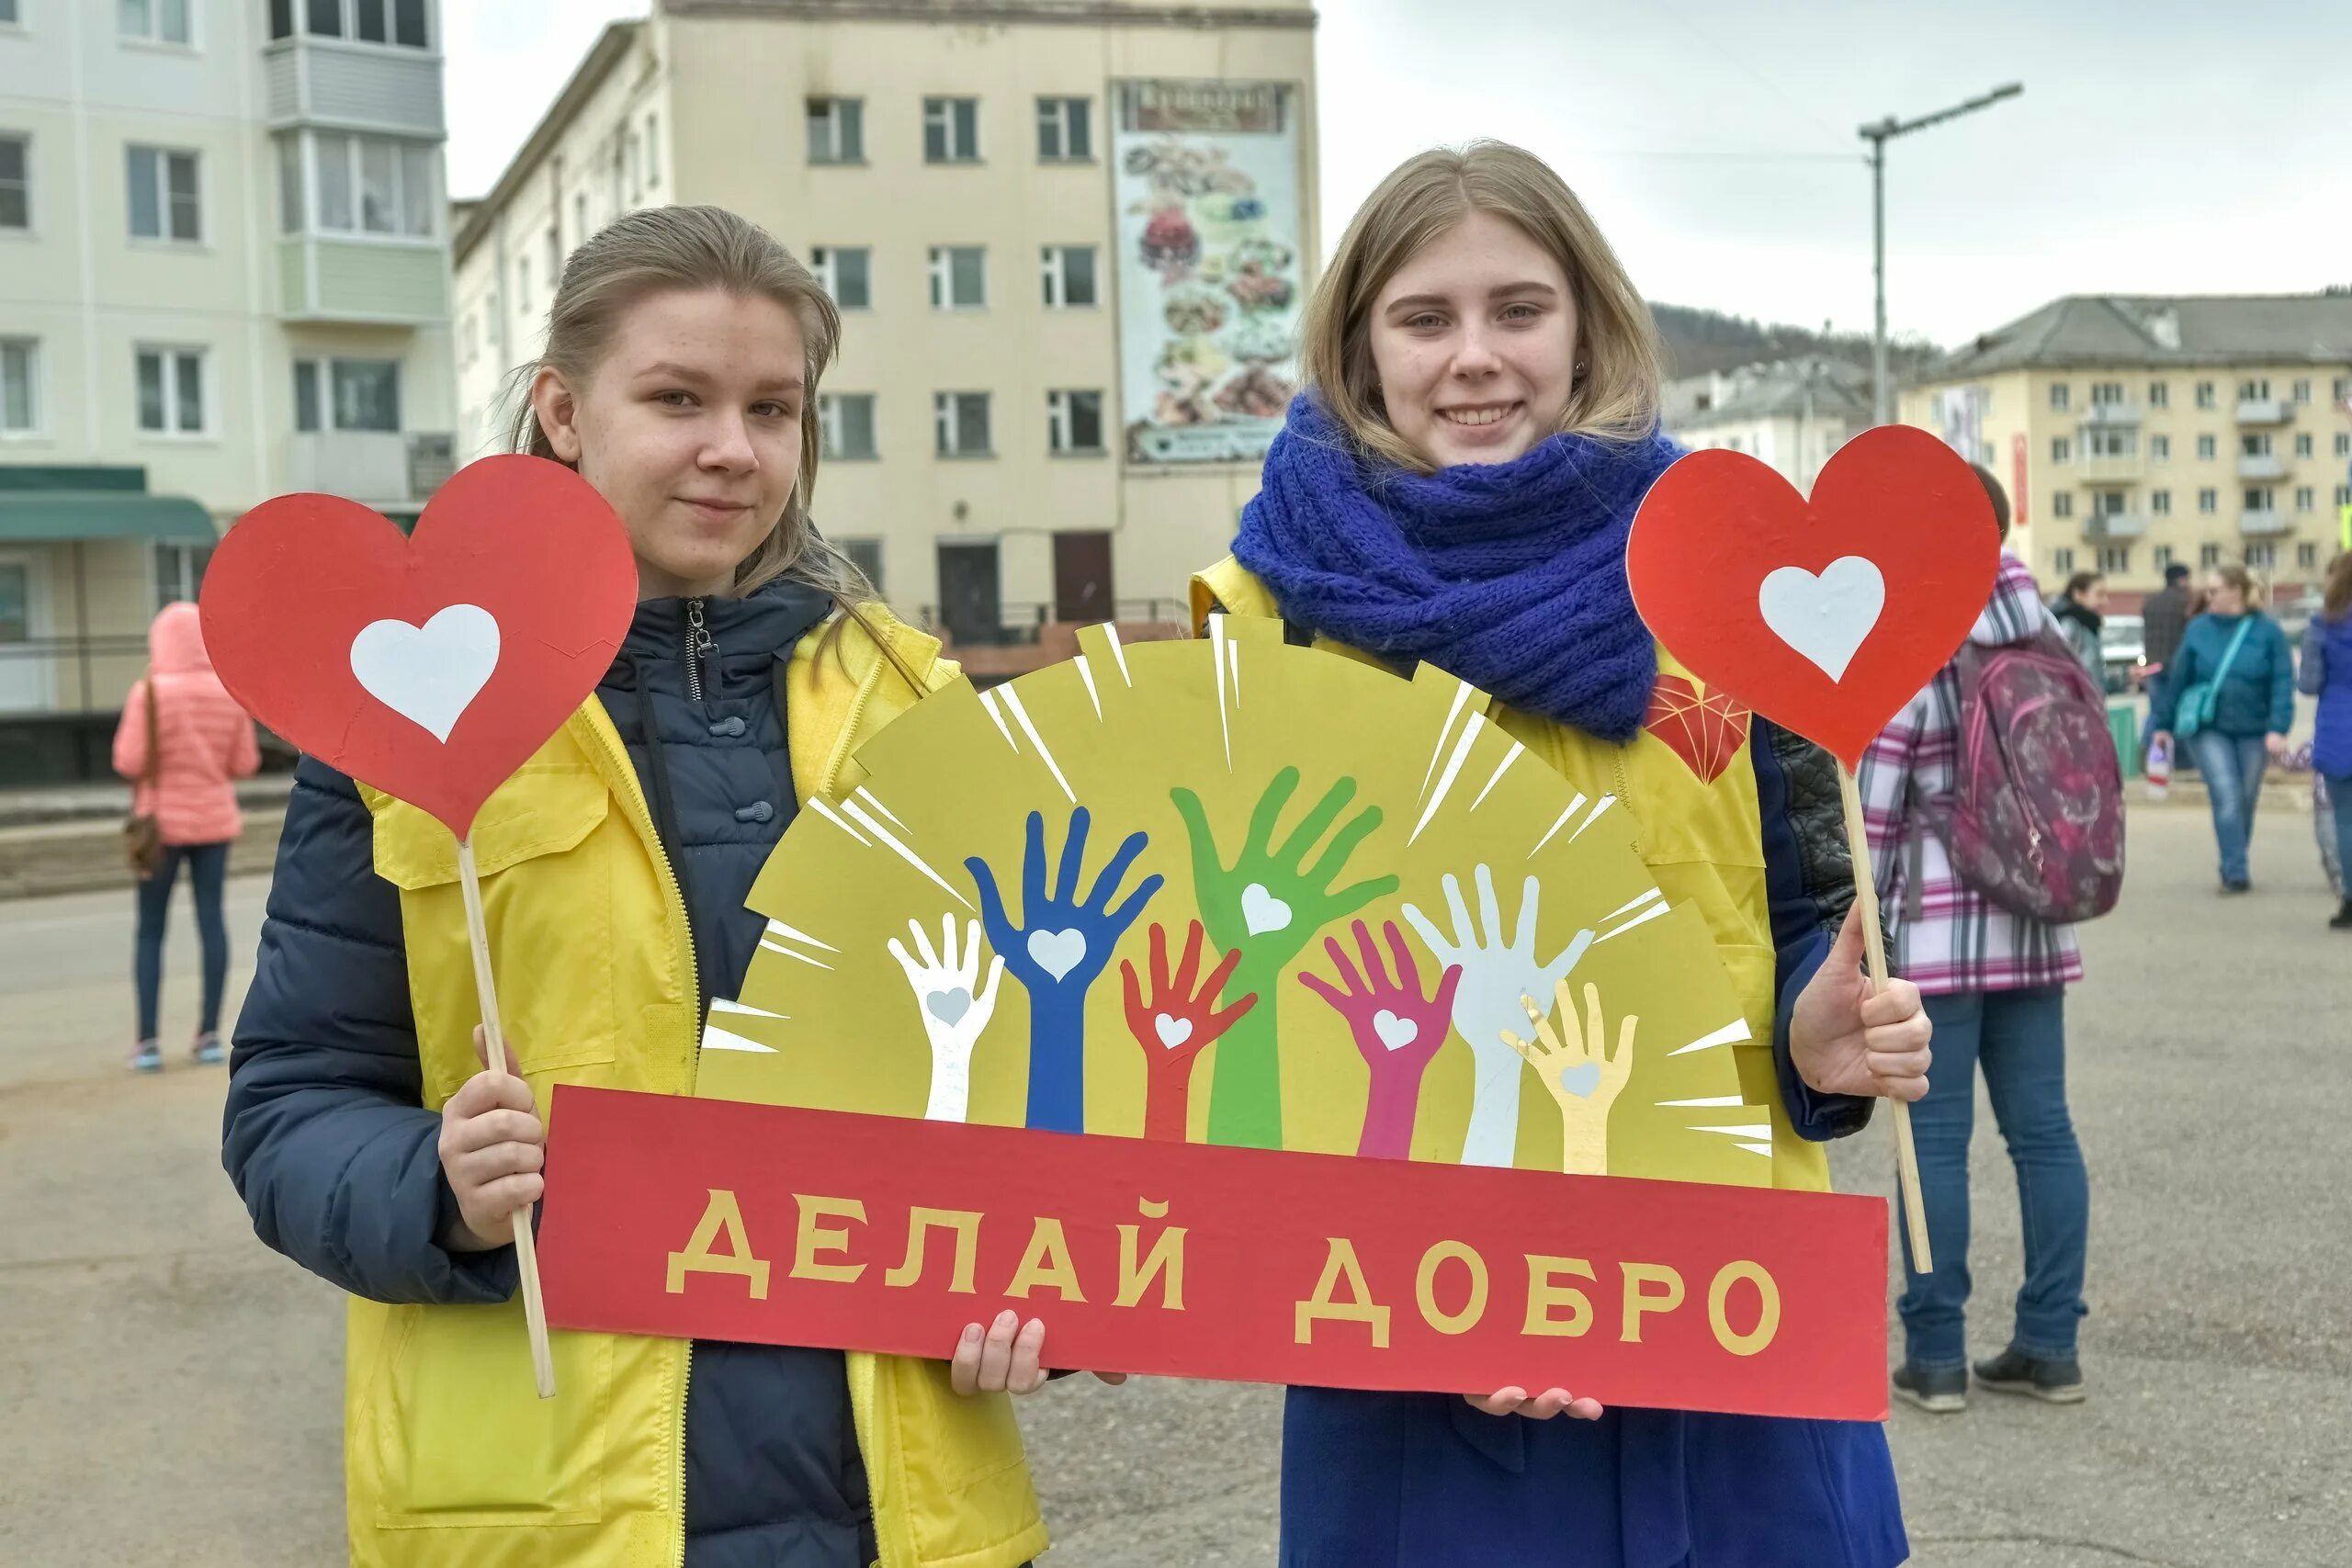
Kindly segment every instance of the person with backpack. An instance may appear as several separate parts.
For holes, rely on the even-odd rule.
[[[2017,1176],[2025,1242],[2025,1277],[2007,1348],[1973,1366],[1981,1387],[2068,1404],[2086,1395],[2077,1352],[2088,1223],[2088,1180],[2064,1093],[2064,990],[2083,976],[2072,921],[2111,908],[2122,877],[2121,777],[2101,697],[2064,642],[2024,562],[2004,551],[1989,602],[1962,648],[1870,747],[1858,775],[1877,886],[1892,922],[1891,970],[1918,987],[1933,1026],[1938,1068],[1911,1112],[1934,1271],[1920,1273],[1905,1241],[1904,1363],[1892,1376],[1894,1394],[1931,1413],[1963,1411],[1970,1384],[1964,1315],[1971,1287],[1969,1156],[1979,1065]],[[2006,541],[2010,513],[1997,479],[1978,468]]]
[[[2177,739],[2187,741],[2207,787],[2219,852],[2221,888],[2225,895],[2250,891],[2249,838],[2263,777],[2270,760],[2283,755],[2294,716],[2294,661],[2284,633],[2261,609],[2259,588],[2245,567],[2232,562],[2213,569],[2207,582],[2207,609],[2190,623],[2149,720],[2156,740],[2170,748]]]
[[[2339,898],[2339,908],[2328,923],[2334,929],[2352,929],[2352,897],[2342,897],[2341,867],[2352,862],[2346,852],[2352,846],[2352,551],[2336,556],[2325,575],[2324,605],[2306,626],[2299,673],[2300,689],[2319,698],[2316,731],[2309,749],[2309,761],[2315,773],[2314,797],[2326,800],[2333,823],[2333,853],[2323,853]]]

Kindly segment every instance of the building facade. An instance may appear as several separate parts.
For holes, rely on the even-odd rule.
[[[2067,297],[1978,339],[1903,391],[1901,414],[1991,467],[2009,491],[2018,526],[2012,542],[2052,592],[2075,571],[2101,571],[2122,608],[2160,586],[2166,566],[2243,562],[2268,583],[2282,604],[2306,594],[2343,545],[2345,507],[2352,506],[2352,422],[2343,408],[2352,390],[2352,292],[2270,297]]]
[[[161,603],[193,596],[216,533],[260,501],[288,491],[326,490],[411,518],[454,462],[457,426],[450,335],[438,4],[427,0],[0,0],[0,716],[110,713],[144,665],[144,627]]]
[[[1663,389],[1663,423],[1668,434],[1692,449],[1728,449],[1754,455],[1808,494],[1823,465],[1845,442],[1871,423],[1867,372],[1842,361],[1815,355],[1675,380]]]
[[[974,649],[1035,637],[1039,623],[1178,618],[1187,575],[1225,550],[1292,387],[1295,320],[1318,260],[1312,9],[1302,0],[1173,6],[1114,0],[967,0],[951,7],[891,0],[657,0],[650,17],[608,28],[492,192],[469,209],[456,243],[457,323],[466,457],[507,447],[520,367],[539,352],[552,285],[572,246],[621,212],[647,205],[716,203],[759,221],[818,272],[843,312],[842,352],[820,388],[827,442],[813,507],[819,525],[861,560],[896,607]]]

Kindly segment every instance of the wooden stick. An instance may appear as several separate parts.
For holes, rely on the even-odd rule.
[[[1841,761],[1838,768],[1849,850],[1865,946],[1870,990],[1874,996],[1887,988],[1889,976],[1877,896],[1865,829],[1863,807],[1855,773]],[[1898,1183],[1914,1269],[1922,1275],[1934,1271],[1908,1101],[1892,1100],[1898,1162]]]
[[[486,1067],[493,1079],[505,1076],[506,1052],[493,980],[477,866],[469,839],[458,840],[458,862],[481,1016],[486,1037]],[[531,1207],[526,1206],[513,1217],[513,1234],[537,1394],[543,1399],[552,1398],[557,1389],[537,1261]]]

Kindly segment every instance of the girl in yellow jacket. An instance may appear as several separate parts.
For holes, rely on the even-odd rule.
[[[484,1075],[451,838],[421,814],[305,759],[296,778],[252,987],[236,1032],[223,1156],[265,1241],[350,1292],[345,1440],[351,1559],[356,1563],[724,1568],[1016,1568],[1046,1543],[1006,1391],[1036,1387],[1041,1328],[1003,1320],[967,1329],[949,1364],[797,1348],[557,1333],[557,1397],[535,1398],[515,1289],[510,1219],[541,1194],[542,1107],[554,1083],[691,1093],[704,1007],[739,987],[764,922],[743,907],[753,879],[802,799],[852,783],[854,749],[954,671],[932,639],[889,618],[853,564],[813,532],[808,510],[820,447],[817,387],[838,345],[839,316],[811,275],[763,231],[722,209],[676,207],[628,215],[580,245],[562,273],[514,445],[576,468],[618,512],[638,560],[642,598],[622,650],[592,699],[483,807],[473,832],[516,1078]]]

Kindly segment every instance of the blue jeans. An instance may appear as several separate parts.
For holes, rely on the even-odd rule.
[[[2011,1344],[2028,1355],[2050,1359],[2073,1358],[2083,1302],[2089,1205],[2086,1172],[2064,1095],[2064,987],[2052,986],[2028,989],[1930,996],[1923,999],[1934,1031],[1930,1089],[1911,1113],[1935,1271],[1924,1277],[1913,1269],[1906,1237],[1904,1251],[1907,1287],[1899,1303],[1910,1364],[1929,1371],[1966,1366],[1965,1308],[1971,1291],[1969,1161],[1976,1068],[1981,1061],[1993,1110],[2017,1174],[2026,1263]]]
[[[2347,859],[2347,851],[2352,851],[2352,777],[2330,777],[2325,780],[2326,792],[2335,827],[2336,852],[2336,865],[2340,875],[2344,867],[2352,867],[2352,859]],[[2352,895],[2352,886],[2346,886],[2346,895]]]
[[[2220,857],[2220,876],[2226,882],[2248,880],[2248,846],[2252,820],[2268,759],[2265,736],[2231,736],[2206,729],[2190,738],[2188,742],[2207,787]]]
[[[225,842],[165,846],[158,872],[137,885],[138,915],[134,968],[140,1043],[157,1039],[162,961],[170,897],[182,861],[189,866],[202,962],[201,1034],[217,1033],[227,972],[228,946],[223,912],[223,886],[229,845]]]

